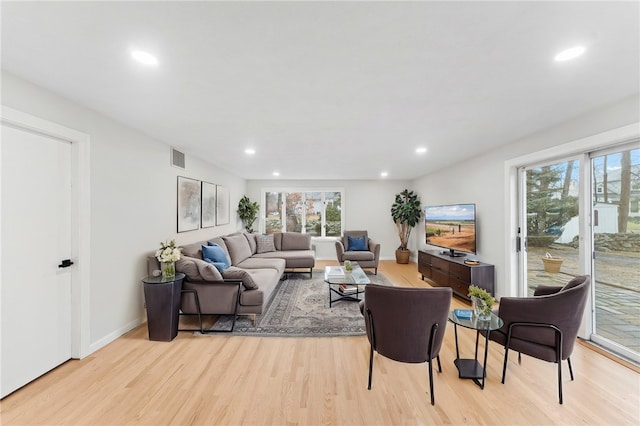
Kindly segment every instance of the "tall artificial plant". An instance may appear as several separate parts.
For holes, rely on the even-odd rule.
[[[252,226],[256,219],[259,211],[259,204],[256,202],[252,202],[246,195],[241,198],[239,202],[237,211],[239,216],[242,221],[245,228],[249,233],[253,232]]]
[[[391,208],[391,215],[397,227],[400,240],[400,246],[397,250],[404,251],[408,251],[408,243],[412,228],[416,226],[421,216],[421,204],[416,193],[406,189],[395,196],[395,201]]]

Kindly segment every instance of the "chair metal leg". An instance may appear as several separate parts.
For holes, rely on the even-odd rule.
[[[559,399],[559,403],[562,404],[563,404],[562,386],[562,369],[561,362],[558,362],[558,383]]]
[[[569,367],[570,376],[572,381],[574,380],[574,376],[573,374],[572,367],[571,363],[570,358],[567,358],[568,367]]]
[[[373,357],[375,348],[375,333],[373,320],[371,311],[368,308],[366,311],[366,316],[369,324],[370,346],[370,354],[369,369],[368,388],[370,391],[371,387],[372,379],[373,361]]]
[[[432,361],[431,357],[428,361],[429,375],[430,390],[431,406],[435,405],[434,393],[433,378],[433,374]]]
[[[505,383],[507,366],[508,360],[508,352],[509,350],[508,345],[509,344],[505,345],[505,350],[503,366],[502,378],[501,383],[503,384]]]
[[[521,354],[522,353],[518,352],[518,364],[521,364]]]
[[[514,327],[530,327],[549,328],[554,330],[556,342],[555,343],[556,358],[555,362],[558,366],[558,391],[559,403],[563,405],[562,380],[562,361],[563,333],[558,327],[552,324],[540,323],[524,323],[514,322],[509,325],[505,346],[505,355],[504,359],[502,383],[505,383],[509,347],[510,347],[512,331]],[[568,360],[571,377],[573,381],[573,374],[569,359]],[[521,357],[519,352],[519,362]]]
[[[442,369],[439,355],[435,358],[437,359],[438,369],[441,374],[442,370]]]
[[[559,403],[563,405],[562,381],[562,350],[563,338],[562,333],[558,330],[556,330],[556,353],[558,369],[558,381]]]
[[[369,367],[368,386],[368,390],[372,389],[371,388],[372,379],[373,361],[373,352],[374,352],[373,348],[373,344],[371,344],[370,347],[370,354]]]
[[[430,391],[431,405],[435,405],[434,389],[433,382],[433,368],[432,361],[434,357],[433,352],[433,344],[435,340],[439,326],[437,322],[431,326],[430,338],[428,348],[428,359]],[[441,366],[439,357],[438,353],[437,360],[439,369],[441,372]]]

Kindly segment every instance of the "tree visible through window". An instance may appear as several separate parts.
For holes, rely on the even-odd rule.
[[[265,207],[265,233],[271,233],[284,231],[304,233],[319,237],[342,235],[342,205],[343,191],[294,191],[276,190],[264,192]]]

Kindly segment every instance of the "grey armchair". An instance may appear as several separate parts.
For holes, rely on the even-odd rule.
[[[370,351],[368,389],[371,389],[374,351],[385,357],[404,363],[421,363],[428,362],[431,405],[435,404],[432,359],[437,359],[438,371],[442,371],[439,355],[446,328],[452,295],[452,288],[413,288],[391,287],[370,284],[365,287],[365,298],[360,304],[360,308],[365,318],[367,336],[370,343]]]
[[[539,359],[558,364],[558,385],[559,403],[563,404],[562,383],[562,361],[567,359],[571,380],[574,380],[570,359],[582,319],[590,287],[590,275],[576,277],[568,282],[564,287],[541,286],[536,289],[533,297],[503,297],[500,301],[498,315],[504,322],[504,326],[498,330],[491,332],[489,339],[505,346],[502,383],[505,383],[509,349],[520,352],[518,359],[520,363],[522,353]]]
[[[343,264],[345,260],[348,260],[357,262],[361,268],[374,268],[376,276],[377,274],[380,251],[380,244],[376,243],[368,237],[367,231],[344,231],[343,237],[335,243],[337,258],[339,263]],[[353,247],[349,247],[349,237],[354,238],[362,238],[363,236],[367,246],[363,249],[359,246],[360,250],[353,250]]]

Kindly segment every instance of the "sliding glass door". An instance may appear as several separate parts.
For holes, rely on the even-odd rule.
[[[552,163],[524,167],[521,174],[524,182],[524,199],[522,205],[524,209],[523,222],[521,232],[524,243],[523,265],[526,272],[523,277],[527,295],[532,295],[536,286],[543,284],[550,285],[563,284],[573,277],[579,274],[579,213],[580,159],[568,159]]]
[[[563,285],[576,275],[591,274],[593,281],[588,334],[593,341],[623,356],[640,362],[640,151],[638,140],[628,144],[519,168],[520,207],[519,222],[521,239],[520,266],[520,294],[531,295],[537,285]]]
[[[594,248],[593,265],[595,285],[593,340],[629,357],[637,360],[640,353],[640,159],[640,149],[629,146],[612,150],[597,152],[591,155],[592,178],[591,197],[593,207],[592,224]]]

